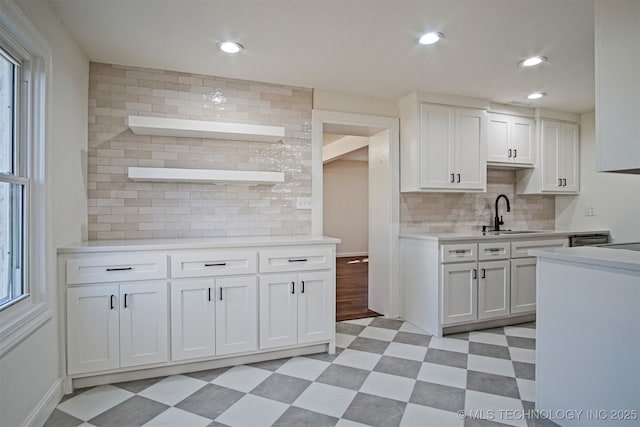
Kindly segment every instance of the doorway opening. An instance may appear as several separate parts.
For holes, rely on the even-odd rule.
[[[337,248],[336,271],[337,321],[379,315],[397,318],[399,311],[399,293],[397,277],[397,238],[399,223],[398,120],[393,118],[314,110],[312,130],[313,158],[313,201],[312,226],[314,234],[341,238],[342,242]]]

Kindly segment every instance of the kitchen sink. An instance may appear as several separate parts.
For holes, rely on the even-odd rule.
[[[487,231],[486,233],[482,233],[488,235],[516,234],[526,234],[539,233],[543,233],[546,231],[534,230],[501,230],[499,231]]]

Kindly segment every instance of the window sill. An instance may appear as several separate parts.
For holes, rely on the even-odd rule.
[[[53,317],[53,313],[46,304],[42,304],[33,305],[19,314],[11,317],[10,321],[4,324],[0,325],[0,358],[2,356],[38,329],[45,323]]]

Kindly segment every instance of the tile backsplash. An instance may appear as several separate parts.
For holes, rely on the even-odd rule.
[[[311,229],[311,210],[296,210],[296,197],[311,197],[311,141],[310,128],[312,104],[312,89],[261,83],[186,73],[95,63],[90,63],[88,167],[89,240],[111,239],[283,235],[309,234]],[[285,137],[281,143],[269,143],[136,135],[128,128],[127,119],[131,115],[285,126]],[[285,183],[272,185],[136,182],[127,178],[128,166],[206,169],[281,171],[285,173]]]
[[[510,200],[511,212],[507,214],[505,201],[501,200],[499,206],[500,212],[504,219],[503,229],[553,229],[555,225],[555,195],[515,195],[516,176],[514,170],[489,169],[487,175],[487,193],[402,193],[400,204],[400,233],[478,232],[485,225],[492,226],[495,213],[495,199],[500,194],[505,194]]]

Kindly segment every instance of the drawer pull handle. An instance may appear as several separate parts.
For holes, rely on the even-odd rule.
[[[290,259],[287,261],[291,263],[298,262],[306,262],[309,260],[306,258],[300,258],[296,259]]]
[[[222,301],[223,301],[223,289],[221,286],[219,289],[219,300]]]
[[[208,301],[211,301],[211,288],[208,288]]]
[[[128,304],[127,305],[127,300],[128,294],[125,293],[124,296],[124,308],[127,308]]]
[[[484,278],[482,279],[486,278],[486,270],[484,269],[482,269],[482,274],[481,278]]]
[[[115,295],[111,294],[113,295],[110,295],[110,309],[113,310],[115,308],[114,303],[114,301]]]
[[[121,267],[117,268],[106,268],[107,273],[108,272],[119,271],[129,271],[133,270],[133,267]]]
[[[205,267],[220,266],[226,266],[226,262],[222,262],[224,263],[205,263],[204,265]]]
[[[304,288],[305,290],[304,285],[305,285],[304,281],[301,281],[301,293],[304,293],[305,292]]]
[[[499,252],[503,249],[499,248],[490,248],[489,251],[494,252]]]
[[[291,284],[291,293],[294,294],[295,292],[295,282],[292,281]]]
[[[463,249],[460,249],[453,251],[457,254],[463,254],[469,252],[468,250]]]

